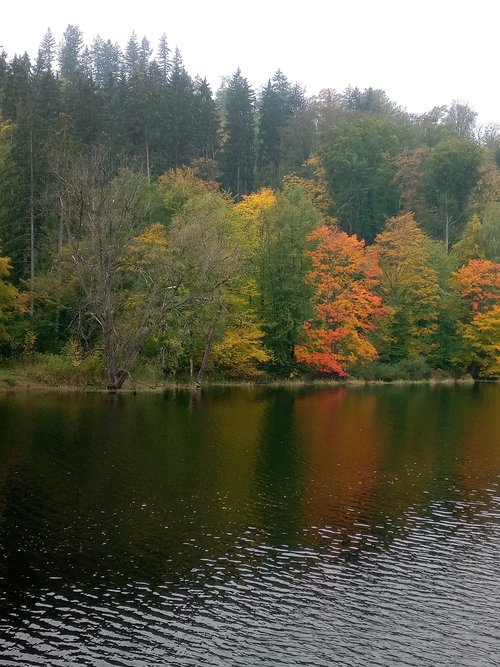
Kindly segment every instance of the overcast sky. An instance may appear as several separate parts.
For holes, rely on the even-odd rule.
[[[238,66],[257,90],[280,67],[289,79],[304,85],[310,96],[327,87],[341,91],[348,86],[383,88],[391,99],[412,112],[423,112],[437,105],[447,105],[454,99],[469,103],[480,115],[481,123],[500,122],[500,91],[498,85],[500,22],[500,0],[477,0],[468,3],[457,0],[311,0],[304,2],[276,0],[242,2],[237,0],[161,0],[157,2],[135,2],[108,0],[56,1],[50,0],[29,0],[12,3],[2,13],[0,41],[9,56],[26,51],[34,57],[44,32],[50,26],[58,42],[67,24],[79,25],[89,45],[97,34],[118,42],[123,48],[134,28],[140,38],[147,36],[155,50],[160,36],[165,31],[171,48],[179,47],[189,74],[205,76],[216,90],[222,76],[230,76]]]

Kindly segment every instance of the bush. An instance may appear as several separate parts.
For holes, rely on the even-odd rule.
[[[416,357],[414,358],[407,358],[393,364],[376,361],[367,366],[357,367],[352,369],[352,376],[356,378],[363,379],[369,381],[376,381],[391,382],[399,380],[422,380],[427,379],[430,375],[431,369],[424,357]]]
[[[68,349],[67,354],[57,355],[48,353],[42,354],[34,354],[29,362],[25,367],[28,376],[33,381],[52,386],[58,386],[65,385],[82,387],[87,386],[104,386],[104,370],[101,356],[95,352],[80,358],[73,349]]]

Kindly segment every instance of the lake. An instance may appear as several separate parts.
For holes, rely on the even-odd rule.
[[[299,388],[235,388],[148,395],[0,394],[0,665],[177,666],[237,666],[426,665],[500,665],[500,385],[484,384],[471,386],[425,385]]]

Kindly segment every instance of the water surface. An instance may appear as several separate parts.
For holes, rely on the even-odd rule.
[[[464,387],[419,385],[295,390],[250,388],[144,396],[64,395],[6,395],[0,398],[0,665],[179,666],[500,665],[500,387],[491,385]]]

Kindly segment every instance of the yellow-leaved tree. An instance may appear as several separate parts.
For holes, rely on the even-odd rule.
[[[374,246],[377,253],[381,274],[380,292],[389,315],[381,323],[378,347],[382,357],[393,362],[403,358],[430,354],[436,347],[435,336],[437,332],[439,294],[438,273],[431,265],[424,234],[410,212],[388,220],[383,232],[377,235]]]
[[[0,256],[0,341],[10,340],[10,335],[8,331],[8,325],[16,314],[20,314],[26,312],[27,295],[23,294],[14,286],[4,279],[9,276],[11,269],[10,258]]]
[[[462,318],[457,327],[461,339],[462,347],[460,354],[455,360],[459,365],[466,369],[475,377],[483,376],[489,377],[500,375],[500,264],[481,259],[472,259],[452,275],[452,282],[461,295],[464,307]]]

